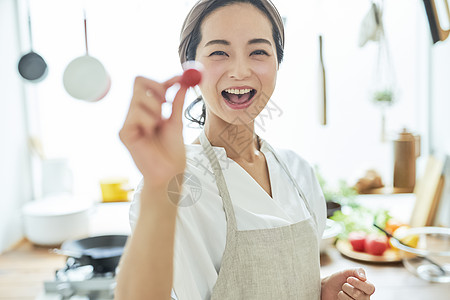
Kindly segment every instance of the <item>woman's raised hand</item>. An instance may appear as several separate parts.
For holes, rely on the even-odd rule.
[[[133,94],[127,116],[123,126],[119,133],[120,138],[129,151],[136,165],[144,177],[145,183],[155,187],[165,185],[175,176],[184,172],[186,161],[184,143],[182,133],[183,126],[182,121],[182,111],[187,87],[181,84],[172,104],[172,113],[169,119],[165,119],[161,117],[161,106],[166,100],[165,96],[167,89],[176,83],[180,82],[181,76],[176,76],[162,83],[157,82],[143,77],[137,77],[135,80]]]

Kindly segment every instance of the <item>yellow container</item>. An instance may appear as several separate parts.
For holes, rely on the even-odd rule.
[[[128,183],[128,179],[124,178],[108,178],[100,181],[100,185],[102,194],[102,202],[120,202],[129,201],[128,193],[133,190],[129,188]]]

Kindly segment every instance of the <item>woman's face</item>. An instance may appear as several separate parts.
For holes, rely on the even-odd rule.
[[[204,19],[201,28],[202,39],[197,47],[196,60],[201,62],[205,67],[200,88],[207,107],[208,115],[207,119],[213,117],[217,117],[229,123],[236,124],[246,124],[253,120],[263,109],[274,91],[278,66],[275,43],[272,36],[272,26],[268,18],[258,9],[251,4],[241,3],[237,3],[219,8]]]

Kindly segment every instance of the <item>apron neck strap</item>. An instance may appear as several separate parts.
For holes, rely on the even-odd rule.
[[[210,143],[206,136],[204,128],[199,136],[200,142],[211,165],[216,181],[219,193],[223,201],[223,205],[227,220],[227,233],[237,231],[237,225],[231,199],[229,194],[227,185],[225,181],[221,167]],[[317,226],[318,222],[315,214],[298,183],[293,177],[283,160],[278,155],[271,145],[261,138],[260,143],[261,147],[266,147],[274,156],[294,185]]]
[[[274,156],[277,160],[296,188],[306,207],[309,212],[313,218],[313,219],[317,226],[318,222],[317,221],[316,215],[309,205],[309,202],[306,197],[299,185],[297,181],[291,174],[289,170],[283,160],[279,157],[277,153],[272,147],[272,146],[263,139],[261,139],[261,147],[267,147],[268,150],[273,153]]]
[[[203,129],[199,138],[200,142],[211,165],[216,181],[219,193],[223,201],[223,205],[225,213],[227,220],[227,234],[237,231],[237,225],[234,211],[231,200],[221,167],[210,143],[206,136],[205,132]]]

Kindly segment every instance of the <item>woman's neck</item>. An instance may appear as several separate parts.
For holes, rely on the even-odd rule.
[[[252,163],[260,157],[259,147],[256,135],[254,131],[254,122],[246,124],[241,124],[237,125],[228,123],[219,118],[207,118],[204,127],[205,133],[212,146],[223,147],[226,152],[228,157],[236,161],[244,161],[250,163]]]

